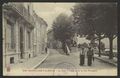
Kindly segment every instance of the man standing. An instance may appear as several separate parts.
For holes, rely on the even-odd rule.
[[[81,49],[82,49],[80,52],[80,65],[83,66],[84,64],[85,58],[85,54],[83,46]]]
[[[90,66],[92,65],[93,53],[93,51],[90,46],[89,49],[87,53],[87,57],[88,61],[87,59],[88,63],[87,61],[89,67]]]

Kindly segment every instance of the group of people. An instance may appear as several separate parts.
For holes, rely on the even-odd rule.
[[[80,64],[82,67],[85,63],[85,57],[87,57],[87,65],[90,66],[91,66],[93,61],[94,61],[94,52],[92,47],[82,47],[80,51]]]

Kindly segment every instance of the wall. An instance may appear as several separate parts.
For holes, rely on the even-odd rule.
[[[22,59],[25,59],[29,58],[29,55],[30,53],[32,58],[33,56],[33,36],[32,38],[33,34],[33,31],[32,31],[34,27],[31,23],[30,25],[30,21],[25,19],[24,17],[25,15],[22,16],[21,12],[22,10],[20,9],[24,8],[21,4],[9,3],[11,4],[9,4],[4,7],[3,8],[4,12],[3,10],[3,29],[4,27],[3,31],[4,35],[3,33],[3,43],[4,41],[3,46],[4,46],[3,49],[4,49],[3,54],[3,64],[4,66],[9,65],[10,65],[10,58],[13,57],[14,59],[14,63],[12,64],[18,63],[22,60],[20,57],[21,52],[20,49],[20,37],[21,39],[20,33],[21,35],[20,31],[20,27],[24,28],[23,29],[23,53],[24,51],[23,56],[24,58]],[[8,26],[6,21],[8,20],[13,22],[14,30],[14,38],[15,48],[13,49],[10,48],[11,42],[11,30],[9,26]],[[30,46],[31,44],[31,49],[28,49],[27,46],[28,46],[27,43],[28,39],[27,37],[27,33],[28,29],[31,33],[31,42]],[[32,18],[31,15],[30,18]],[[17,8],[17,12],[16,10]],[[26,9],[22,9],[24,10]],[[24,11],[26,12],[28,11]],[[27,14],[29,13],[25,13]]]

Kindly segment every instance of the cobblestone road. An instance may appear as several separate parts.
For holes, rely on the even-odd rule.
[[[69,56],[60,54],[57,50],[53,49],[50,49],[50,55],[48,57],[37,69],[42,68],[56,68],[54,67],[63,68],[67,68],[68,66],[68,64],[78,69],[81,68],[86,68],[84,69],[93,68],[103,69],[107,68],[105,69],[109,68],[108,69],[112,68],[116,68],[116,67],[109,64],[103,62],[97,59],[95,59],[92,66],[87,66],[87,59],[85,59],[85,65],[84,66],[80,66],[79,63],[79,59],[80,61],[79,56],[79,52],[75,52],[70,54]]]

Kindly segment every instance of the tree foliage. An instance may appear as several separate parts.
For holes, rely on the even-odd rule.
[[[55,39],[61,41],[62,43],[62,48],[67,55],[68,53],[66,45],[66,43],[69,48],[70,51],[70,43],[72,42],[70,42],[74,35],[74,28],[72,22],[72,17],[68,17],[68,16],[64,14],[61,14],[57,17],[56,18],[53,23],[53,30]]]
[[[73,37],[74,33],[74,31],[72,25],[72,21],[68,16],[64,14],[60,14],[55,20],[53,23],[53,27],[54,35],[55,39],[61,41],[62,42],[68,40],[66,39],[71,39]]]
[[[81,33],[86,35],[90,34],[94,34],[94,33],[98,35],[99,34],[101,35],[106,34],[106,35],[111,33],[112,34],[116,34],[117,30],[117,7],[115,3],[86,3],[82,4],[76,4],[72,10],[75,21],[74,22],[79,29],[78,30],[79,34]]]
[[[76,26],[78,30],[77,30],[79,34],[87,35],[90,39],[90,36],[95,34],[96,35],[98,36],[96,37],[99,41],[99,47],[100,45],[100,40],[104,38],[104,37],[108,37],[110,41],[110,58],[111,60],[113,56],[112,47],[113,43],[112,45],[112,40],[116,37],[117,33],[117,7],[116,3],[86,3],[82,4],[84,3],[80,4],[81,3],[77,4],[76,4],[72,10],[74,19],[75,19],[74,23]]]

